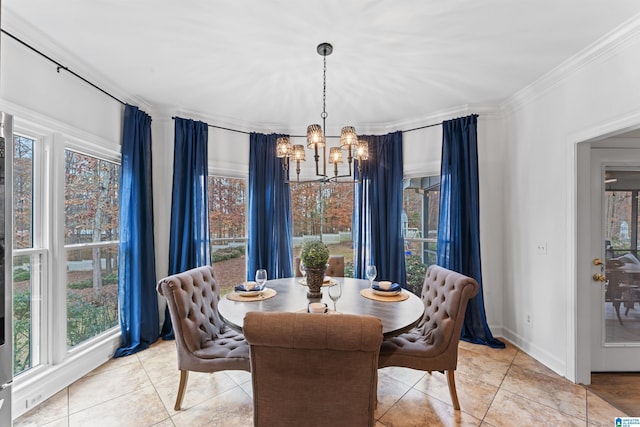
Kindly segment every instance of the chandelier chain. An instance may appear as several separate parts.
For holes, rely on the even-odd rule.
[[[323,73],[323,111],[321,115],[321,117],[323,120],[323,133],[325,133],[326,132],[325,125],[324,121],[328,115],[326,111],[326,72],[327,68],[326,63],[326,56],[324,56],[323,59],[324,64]]]

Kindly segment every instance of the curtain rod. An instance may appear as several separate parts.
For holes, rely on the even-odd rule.
[[[34,52],[45,58],[57,66],[57,72],[60,73],[61,68],[76,77],[118,102],[123,105],[127,104],[113,95],[70,69],[22,40],[10,33],[3,29],[0,29],[0,31]]]
[[[225,127],[210,124],[206,123],[208,127],[220,129],[238,133],[247,134],[251,134],[251,132]],[[403,130],[400,132],[405,133],[423,129],[438,126],[440,126],[444,123],[442,122],[432,124],[418,127],[406,130]],[[289,135],[290,137],[295,138],[305,138],[307,135]],[[340,136],[329,136],[329,135],[325,138],[340,138]],[[172,116],[172,119],[174,120],[178,117]]]

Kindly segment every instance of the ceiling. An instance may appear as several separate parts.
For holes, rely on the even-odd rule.
[[[470,110],[499,103],[536,80],[640,12],[640,2],[636,0],[386,0],[368,1],[224,0],[135,0],[3,0],[2,27],[125,101],[236,129],[304,134],[309,123],[321,123],[323,62],[315,47],[321,42],[331,42],[335,50],[327,59],[327,126],[329,135],[348,123],[362,133],[383,127],[403,129],[428,121],[428,117],[469,106]],[[13,42],[3,35],[3,43]]]

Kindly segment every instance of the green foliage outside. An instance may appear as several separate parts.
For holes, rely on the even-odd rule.
[[[110,293],[104,292],[97,300],[87,300],[81,296],[72,292],[68,292],[67,299],[67,343],[68,347],[72,347],[88,339],[98,335],[118,324],[117,293]]]
[[[31,328],[31,297],[30,292],[16,292],[13,299],[14,321],[14,375],[19,373],[31,367],[31,348],[30,344]]]
[[[72,347],[105,331],[117,325],[119,316],[117,298],[117,290],[109,289],[117,286],[117,274],[110,274],[103,277],[103,291],[97,299],[80,295],[71,290],[67,293],[67,346]],[[14,364],[14,376],[30,368],[32,363],[31,344],[31,294],[29,290],[24,291],[14,288],[13,301]],[[69,289],[83,289],[93,287],[90,279],[67,284]],[[21,281],[29,280],[29,272],[24,270],[16,270],[13,278],[19,277]]]
[[[348,277],[352,278],[353,277],[354,269],[353,261],[345,261],[345,265],[344,269],[345,269],[344,273],[344,277]]]
[[[423,284],[428,266],[422,263],[421,257],[418,255],[408,255],[405,259],[407,282],[407,289],[413,293],[419,296],[421,295]]]
[[[66,286],[70,289],[87,289],[93,287],[93,279],[86,279],[88,280],[77,281],[69,284]],[[116,284],[118,283],[118,273],[113,273],[104,275],[102,281],[103,285]]]
[[[13,278],[14,282],[26,281],[30,280],[31,274],[30,275],[30,270],[21,269],[17,269],[14,271]]]
[[[229,247],[217,250],[212,253],[211,257],[212,263],[219,262],[243,256],[245,253],[245,246],[236,246],[234,247]]]

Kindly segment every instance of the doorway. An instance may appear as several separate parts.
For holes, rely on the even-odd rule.
[[[636,131],[596,141],[589,141],[578,144],[577,205],[577,326],[577,382],[589,384],[591,372],[640,372],[640,271],[639,210],[640,176],[640,132]]]

